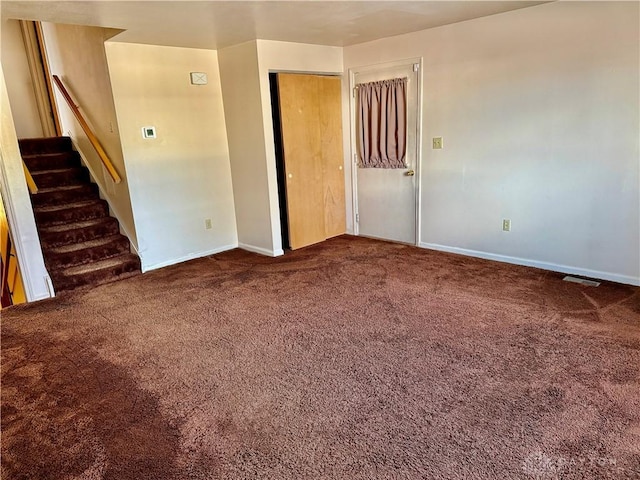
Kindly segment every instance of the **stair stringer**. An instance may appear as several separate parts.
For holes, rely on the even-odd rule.
[[[98,177],[90,162],[88,162],[84,153],[75,140],[71,135],[71,132],[67,132],[67,135],[71,140],[73,148],[79,155],[83,166],[86,167],[89,172],[91,182],[97,185],[100,198],[106,201],[108,205],[110,215],[114,217],[118,222],[120,232],[128,238],[131,247],[133,251],[140,259],[142,262],[142,257],[138,248],[137,241],[137,237],[130,232],[129,231],[122,220],[122,217],[117,208],[115,208],[108,193],[107,187],[98,181]],[[108,174],[109,173],[103,172],[102,178],[106,178],[105,182],[112,181],[107,178]]]

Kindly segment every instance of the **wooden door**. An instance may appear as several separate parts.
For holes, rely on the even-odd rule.
[[[295,249],[326,240],[325,229],[322,148],[319,124],[320,110],[320,99],[318,95],[318,78],[312,75],[286,74],[278,74],[279,103],[284,157],[290,248]]]
[[[318,78],[320,105],[320,128],[321,148],[323,164],[324,213],[325,233],[326,238],[337,236],[345,233],[346,229],[345,187],[343,164],[343,150],[341,96],[341,81],[339,77],[319,76]]]
[[[346,221],[343,157],[341,95],[341,79],[336,77],[295,74],[278,74],[278,88],[285,175],[290,248],[295,249],[323,241],[327,238],[345,233]]]

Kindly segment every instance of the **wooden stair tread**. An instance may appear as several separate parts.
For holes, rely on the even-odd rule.
[[[44,226],[39,229],[45,232],[62,232],[70,230],[80,229],[94,226],[98,225],[102,223],[108,223],[113,221],[113,217],[100,217],[102,218],[97,218],[85,220],[77,222],[47,226]]]
[[[100,204],[104,202],[104,200],[97,198],[99,199],[92,199],[57,205],[47,205],[35,207],[34,210],[38,212],[53,212],[61,210],[65,210],[75,208],[81,208],[97,204]]]
[[[67,151],[58,151],[56,152],[39,153],[35,153],[23,154],[21,155],[24,160],[28,160],[36,158],[52,158],[57,157],[71,153]]]
[[[54,247],[50,248],[50,251],[55,254],[66,253],[77,251],[89,248],[93,248],[108,244],[113,242],[122,241],[124,237],[120,234],[110,235],[111,236],[101,237],[96,239],[73,244]]]
[[[70,191],[76,189],[82,189],[86,187],[87,183],[80,182],[75,184],[70,184],[53,187],[39,188],[37,195],[40,195],[48,193],[54,193],[64,191]]]
[[[74,151],[70,137],[42,137],[40,138],[22,138],[18,141],[20,150],[22,155],[29,155],[43,153],[53,153],[55,152],[60,153]]]
[[[63,173],[68,172],[74,172],[81,171],[83,167],[66,167],[64,168],[51,169],[43,170],[39,170],[31,172],[32,176],[47,176],[47,175]]]
[[[124,254],[95,262],[76,266],[68,267],[61,270],[59,272],[66,276],[70,276],[83,275],[92,272],[97,272],[101,270],[106,270],[112,267],[138,260],[137,256],[133,254]]]

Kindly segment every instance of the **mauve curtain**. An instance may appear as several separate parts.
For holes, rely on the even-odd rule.
[[[365,168],[405,168],[407,114],[406,109],[406,95],[407,77],[361,84],[357,85],[358,121],[357,130],[359,154],[360,158],[359,166]]]

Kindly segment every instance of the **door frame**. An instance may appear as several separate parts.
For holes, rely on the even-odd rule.
[[[358,170],[357,163],[356,116],[355,79],[357,74],[370,73],[401,67],[408,67],[418,64],[417,78],[418,84],[417,93],[416,132],[416,161],[415,170],[416,174],[415,193],[415,245],[420,245],[421,209],[420,195],[421,187],[422,140],[422,106],[423,84],[423,57],[414,57],[406,59],[362,66],[349,69],[349,122],[351,155],[350,162],[351,167],[352,217],[353,230],[355,235],[359,235],[359,224],[357,220],[358,210],[358,189],[357,176]]]

